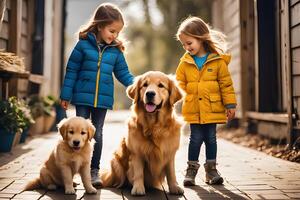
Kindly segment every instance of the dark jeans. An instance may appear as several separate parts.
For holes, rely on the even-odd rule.
[[[95,142],[94,149],[91,162],[91,169],[99,169],[100,160],[102,151],[103,135],[102,135],[104,120],[106,115],[107,109],[97,108],[92,107],[88,106],[76,106],[76,116],[80,116],[89,119],[91,116],[91,120],[96,129],[96,131],[94,136]]]
[[[201,147],[201,146],[204,141],[206,148],[206,160],[216,160],[217,147],[216,136],[216,124],[190,124],[191,133],[188,151],[188,160],[191,161],[198,161]]]

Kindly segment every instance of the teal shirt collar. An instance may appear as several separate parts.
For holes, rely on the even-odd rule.
[[[206,61],[209,54],[210,53],[206,53],[205,55],[201,57],[194,55],[192,57],[194,60],[198,68],[200,69],[204,66],[203,65]]]

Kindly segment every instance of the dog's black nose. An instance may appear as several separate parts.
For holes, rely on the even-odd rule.
[[[146,96],[148,100],[152,100],[153,98],[156,94],[156,93],[152,91],[148,91],[147,93],[146,91]]]
[[[79,146],[80,142],[80,141],[75,140],[74,142],[73,140],[73,145],[75,146]]]

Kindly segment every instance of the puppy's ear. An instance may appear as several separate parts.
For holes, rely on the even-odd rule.
[[[69,119],[65,118],[61,120],[57,125],[58,130],[60,133],[64,141],[65,139],[66,141],[67,134],[68,120]]]
[[[92,123],[90,119],[86,119],[86,121],[88,125],[88,139],[91,141],[93,139],[95,132],[96,128],[95,127]]]
[[[175,76],[169,75],[169,81],[170,95],[169,100],[171,105],[173,105],[182,98],[182,93],[178,86],[177,87],[177,83],[174,77]]]
[[[133,102],[136,103],[137,103],[139,94],[138,91],[139,86],[141,77],[140,76],[136,76],[138,77],[135,77],[134,82],[132,85],[128,86],[128,89],[127,87],[126,92],[129,98],[130,98],[135,101]]]

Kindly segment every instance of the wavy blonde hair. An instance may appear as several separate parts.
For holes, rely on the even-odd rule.
[[[113,22],[118,21],[122,22],[124,26],[124,21],[122,13],[118,7],[113,4],[109,3],[103,3],[98,6],[89,22],[80,28],[79,33],[79,39],[85,39],[87,38],[87,34],[90,32],[94,33],[96,36],[98,33],[98,27],[102,28],[113,23]],[[123,52],[125,48],[122,41],[121,41],[117,39],[115,41],[117,45],[118,48]]]
[[[207,52],[210,52],[220,54],[227,53],[225,52],[229,49],[227,47],[226,36],[222,33],[218,31],[211,29],[208,24],[204,22],[201,18],[192,16],[190,16],[181,23],[176,34],[176,37],[178,41],[181,34],[185,34],[198,39],[203,42],[204,47]]]

